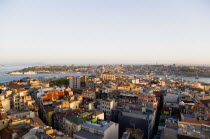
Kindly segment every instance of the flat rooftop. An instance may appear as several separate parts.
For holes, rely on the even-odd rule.
[[[148,118],[150,114],[148,113],[138,112],[140,111],[136,112],[132,112],[134,111],[130,112],[123,112],[121,113],[125,116],[137,118],[143,119],[147,119]]]
[[[74,135],[78,136],[89,139],[101,139],[104,137],[101,135],[96,134],[83,130],[79,130],[81,131],[76,132]]]
[[[89,123],[87,122],[81,125],[83,126],[95,129],[99,130],[104,131],[108,128],[113,124],[115,124],[113,122],[109,121],[110,122],[102,121],[104,124],[98,124],[89,122],[91,123]]]

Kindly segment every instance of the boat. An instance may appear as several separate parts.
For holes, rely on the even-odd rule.
[[[2,74],[5,76],[11,75],[9,74]]]

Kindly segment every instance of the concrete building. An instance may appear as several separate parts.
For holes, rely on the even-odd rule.
[[[131,107],[130,109],[124,108],[120,108],[116,110],[116,109],[112,112],[112,116],[115,117],[117,116],[117,119],[113,120],[119,123],[120,130],[119,131],[119,137],[121,137],[126,130],[126,128],[130,128],[139,129],[143,131],[144,133],[144,138],[148,138],[149,139],[152,137],[153,133],[154,126],[155,122],[156,114],[156,110],[152,108],[148,109],[149,108],[142,107],[139,111],[139,108],[137,108]]]
[[[81,87],[81,80],[79,76],[75,77],[73,77],[69,78],[69,87],[75,90],[76,89],[80,89]]]
[[[143,105],[144,104],[146,106],[150,107],[157,108],[158,101],[157,100],[155,95],[154,94],[146,93],[141,93],[139,94],[138,95],[138,99],[140,103],[141,101]]]
[[[97,94],[95,93],[98,93],[99,89],[95,88],[89,88],[91,89],[87,89],[83,90],[83,93],[82,94],[84,98],[95,99],[96,99]]]
[[[28,109],[28,105],[34,103],[34,101],[32,100],[30,95],[28,95],[26,90],[24,89],[18,89],[16,93],[15,91],[12,96],[12,108],[15,109],[20,110],[24,110]]]
[[[105,114],[107,115],[111,115],[111,110],[115,108],[117,106],[117,102],[113,99],[99,99],[98,102],[99,100],[98,111],[103,112],[107,113]]]
[[[69,117],[65,117],[64,120],[64,125],[63,123],[64,127],[64,132],[70,136],[71,137],[73,137],[73,134],[79,131],[80,129],[81,131],[81,123],[82,125],[85,121],[85,119],[77,116],[67,116]]]
[[[82,124],[81,126],[81,130],[75,133],[73,136],[74,139],[92,139],[90,138],[97,139],[118,139],[119,136],[118,135],[119,125],[116,123],[109,121],[110,122],[104,121],[97,121],[97,123],[92,123],[88,121],[87,122]]]

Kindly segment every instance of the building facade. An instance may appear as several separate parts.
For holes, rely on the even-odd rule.
[[[69,78],[69,87],[75,90],[76,89],[80,89],[81,87],[81,80],[79,76],[75,77],[73,77]]]

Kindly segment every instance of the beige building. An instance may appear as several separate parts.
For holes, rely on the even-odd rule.
[[[17,90],[17,92],[14,92],[12,98],[12,105],[13,109],[21,110],[25,110],[27,109],[29,104],[33,103],[35,101],[32,101],[31,96],[28,95],[26,90],[24,89],[21,89]]]
[[[100,78],[103,80],[115,80],[116,78],[115,79],[115,74],[113,72],[109,71],[107,72],[105,72],[101,74]]]
[[[74,101],[70,102],[70,109],[78,109],[79,107],[80,101]]]
[[[94,103],[93,102],[89,102],[85,104],[84,105],[85,110],[94,110],[95,108],[94,107]]]
[[[91,88],[89,89],[85,89],[82,94],[84,98],[96,99],[96,92],[97,92],[100,90],[96,88]]]
[[[0,107],[3,107],[1,108],[3,112],[8,112],[10,109],[10,98],[5,98],[5,96],[4,95],[0,95]]]
[[[117,87],[118,90],[127,91],[140,91],[141,87],[138,85],[137,85],[130,83],[123,83],[118,86]]]
[[[104,67],[104,65],[101,70],[101,73],[100,78],[103,80],[116,80],[115,73],[111,72],[112,71],[107,71],[106,73],[106,71]]]

